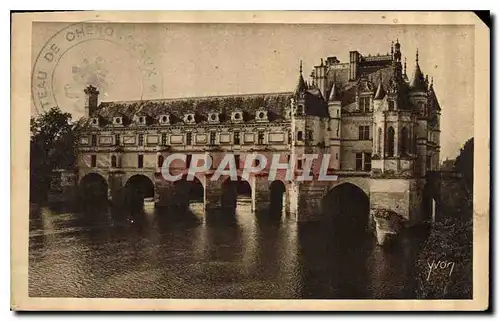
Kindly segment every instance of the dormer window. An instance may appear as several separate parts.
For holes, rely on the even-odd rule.
[[[219,114],[217,113],[209,113],[208,118],[209,122],[212,123],[218,123],[219,121]]]
[[[241,111],[236,111],[238,112],[233,112],[232,116],[232,120],[235,122],[239,122],[243,121],[243,115]]]
[[[117,125],[122,125],[123,123],[122,117],[114,117],[114,124]]]
[[[168,124],[170,123],[170,119],[169,115],[161,115],[159,118],[160,125],[161,124]]]
[[[146,123],[146,119],[145,116],[140,116],[139,119],[139,123],[141,124],[145,124]]]
[[[296,111],[296,115],[303,115],[304,113],[304,106],[302,105],[298,105]]]
[[[193,114],[186,114],[184,118],[184,122],[190,124],[196,123],[195,122],[195,115]]]
[[[96,117],[95,117],[91,119],[91,124],[94,126],[99,126],[99,119]]]
[[[370,105],[371,101],[370,96],[360,96],[359,99],[359,111],[363,113],[367,113],[371,111],[371,107]]]
[[[388,102],[388,110],[390,111],[394,111],[395,109],[395,105],[394,101],[390,100]]]
[[[256,113],[256,120],[259,121],[266,121],[268,120],[267,113],[265,110],[258,110]]]

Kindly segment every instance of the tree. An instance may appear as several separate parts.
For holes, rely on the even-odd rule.
[[[459,154],[455,161],[454,168],[463,175],[464,179],[468,192],[468,193],[472,194],[473,188],[473,172],[474,166],[473,168],[474,158],[474,139],[473,137],[466,141],[466,142],[461,149]]]
[[[55,107],[30,120],[30,129],[31,133],[30,142],[30,201],[35,202],[43,201],[47,198],[47,193],[50,187],[51,176],[54,169],[73,169],[76,163],[76,146],[78,129],[82,126],[82,121],[72,123],[72,118],[71,114],[62,112],[59,108]]]

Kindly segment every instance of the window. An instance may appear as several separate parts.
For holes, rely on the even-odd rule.
[[[394,155],[394,143],[395,133],[393,127],[389,127],[387,133],[387,150],[386,148],[387,156],[389,157],[393,157]]]
[[[334,154],[336,155],[336,160],[340,159],[338,157],[338,153]]]
[[[256,158],[257,159],[254,159],[253,163],[253,167],[256,167],[260,165],[260,160]]]
[[[187,155],[186,156],[186,168],[189,168],[191,164],[192,157],[193,156],[189,154]]]
[[[234,135],[234,144],[236,145],[240,145],[240,133],[236,131],[233,135]]]
[[[355,169],[359,171],[363,169],[363,153],[356,153],[356,162],[355,167],[356,165]]]
[[[115,145],[118,146],[121,144],[120,140],[120,136],[119,134],[115,134]]]
[[[240,169],[240,155],[234,155],[236,169]]]
[[[162,133],[161,136],[161,143],[163,146],[167,145],[167,135],[166,133]]]
[[[143,160],[143,155],[138,155],[138,168],[143,168],[144,163],[143,165],[144,158]]]
[[[297,167],[300,171],[302,168],[302,159],[297,159]]]
[[[409,152],[408,143],[409,139],[408,134],[408,129],[405,127],[403,127],[401,131],[400,148],[400,154],[403,155],[407,155]]]
[[[363,156],[364,156],[363,165],[363,170],[368,171],[372,170],[371,169],[371,154],[369,153],[364,153]]]
[[[258,132],[258,143],[259,145],[263,145],[264,143],[264,133],[262,132]]]
[[[302,131],[298,131],[297,134],[297,140],[299,141],[303,141],[303,133]]]
[[[91,136],[91,146],[97,146],[97,134],[96,136],[95,134]]]
[[[138,137],[138,144],[139,146],[143,146],[144,144],[144,136],[143,134],[139,134]]]
[[[157,162],[158,168],[161,168],[163,165],[164,159],[165,158],[161,155],[158,156],[158,160]]]
[[[117,166],[117,157],[114,155],[112,155],[111,158],[111,167],[116,168]]]
[[[359,140],[368,140],[370,139],[369,130],[369,126],[359,126]]]
[[[393,111],[395,108],[395,106],[394,101],[390,100],[388,102],[388,109],[389,111]]]
[[[193,133],[189,132],[187,133],[186,134],[186,144],[188,145],[192,145],[192,134]]]
[[[97,167],[96,156],[97,155],[91,155],[91,167]]]
[[[299,105],[297,108],[297,113],[295,114],[299,115],[302,115],[304,113],[304,109],[303,105]]]
[[[359,100],[359,108],[360,112],[365,112],[363,113],[370,112],[370,97],[360,97]]]
[[[380,155],[381,155],[382,145],[381,147],[382,141],[382,129],[380,128],[378,128],[378,132],[377,147],[377,154]]]
[[[306,140],[311,141],[313,140],[313,132],[311,130],[307,130],[306,133]]]
[[[288,131],[288,142],[291,143],[292,143],[292,136],[291,131]]]
[[[216,134],[215,132],[211,132],[210,135],[210,145],[215,145],[216,139]]]

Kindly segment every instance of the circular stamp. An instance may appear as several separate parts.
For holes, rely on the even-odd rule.
[[[134,37],[136,25],[132,24],[121,24],[104,21],[84,21],[69,25],[52,35],[37,55],[32,71],[31,80],[32,99],[37,113],[41,113],[53,107],[59,107],[64,110],[80,116],[84,116],[84,106],[85,98],[84,89],[89,85],[97,87],[104,99],[112,97],[116,100],[133,100],[158,98],[162,97],[163,82],[161,70],[157,69],[150,45]]]

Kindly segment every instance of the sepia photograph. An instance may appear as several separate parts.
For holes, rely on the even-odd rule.
[[[12,249],[14,282],[19,299],[12,309],[152,309],[153,299],[165,299],[165,305],[154,305],[154,309],[339,310],[486,309],[488,305],[489,182],[489,34],[488,27],[473,13],[350,12],[340,15],[334,12],[236,12],[201,14],[163,12],[147,21],[147,13],[80,13],[15,14],[13,20],[14,50],[24,51],[12,63],[23,68],[13,71],[12,78],[22,78],[22,86],[11,88],[23,96],[22,105],[13,104],[13,139],[22,142],[17,153],[30,156],[16,165],[24,177],[12,188],[24,205],[11,213],[22,241]],[[206,299],[215,299],[223,305],[202,306]],[[138,299],[135,308],[122,299]]]

